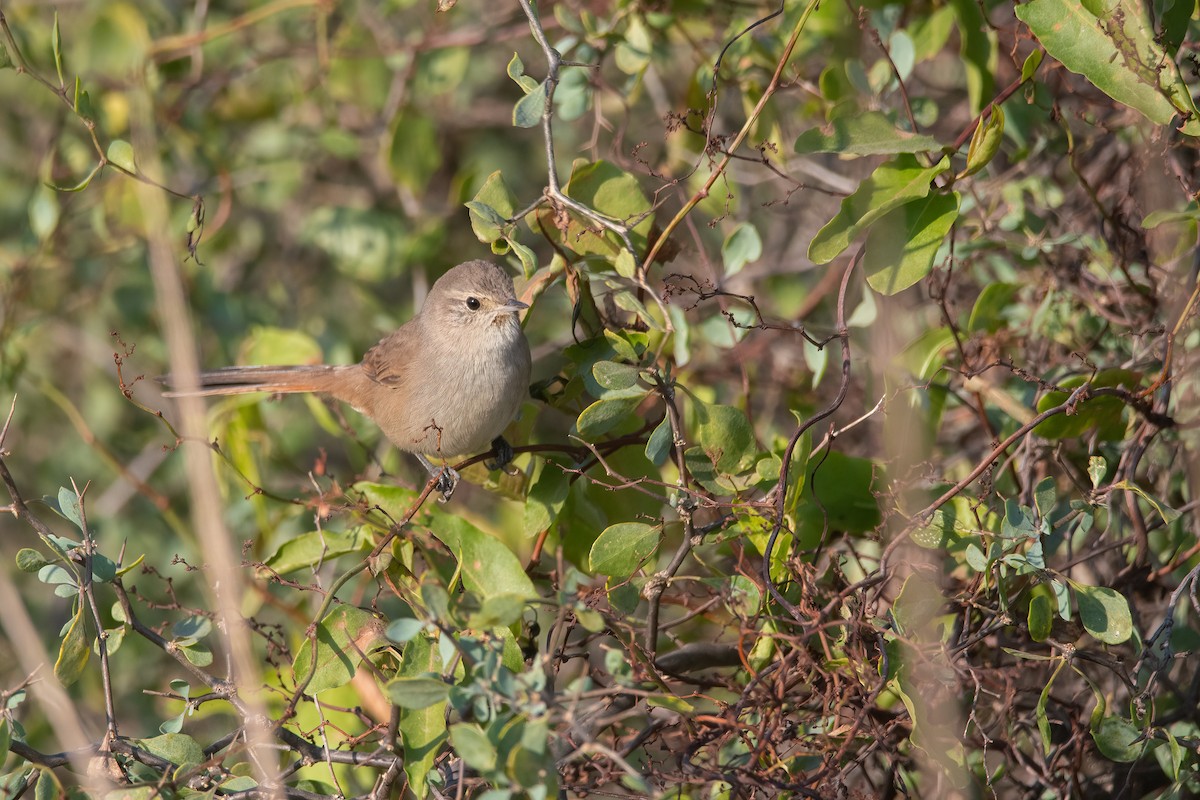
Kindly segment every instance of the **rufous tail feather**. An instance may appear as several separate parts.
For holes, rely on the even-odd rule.
[[[199,373],[197,389],[185,391],[178,388],[178,383],[169,375],[162,379],[171,390],[163,394],[168,397],[228,395],[256,392],[279,393],[331,392],[337,384],[337,373],[346,368],[326,365],[300,365],[296,366],[240,366]]]

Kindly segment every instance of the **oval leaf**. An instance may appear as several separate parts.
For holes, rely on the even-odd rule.
[[[924,278],[932,269],[935,256],[959,215],[959,193],[933,195],[910,202],[884,216],[871,227],[866,242],[863,264],[872,288],[883,295],[893,295],[913,285]]]
[[[129,142],[119,139],[115,139],[110,143],[106,155],[107,160],[112,164],[132,174],[137,174],[137,170],[135,162],[133,149]]]
[[[400,708],[410,710],[422,710],[446,701],[449,696],[450,686],[438,677],[398,677],[388,682],[386,689],[389,699]]]
[[[1107,644],[1119,644],[1128,640],[1133,632],[1132,619],[1127,599],[1111,588],[1075,585],[1075,590],[1079,607],[1080,617],[1085,628],[1093,637]]]
[[[608,526],[593,543],[590,553],[590,565],[593,572],[619,578],[624,578],[632,574],[657,548],[660,538],[660,529],[643,523],[631,522]]]
[[[924,168],[914,156],[905,154],[881,165],[858,188],[852,195],[843,200],[838,214],[817,232],[810,244],[808,254],[813,263],[825,264],[841,254],[858,235],[874,222],[890,211],[908,202],[929,195],[931,180],[949,168],[949,158],[944,158],[934,167]]]

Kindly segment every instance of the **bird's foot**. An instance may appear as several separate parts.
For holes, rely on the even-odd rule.
[[[453,494],[458,484],[460,477],[457,471],[447,464],[435,465],[423,455],[417,454],[418,458],[431,477],[437,479],[433,488],[441,494],[440,502],[447,502]]]
[[[484,466],[490,470],[503,470],[513,459],[515,454],[511,445],[502,437],[496,437],[492,442],[492,448],[496,455],[494,459],[488,460],[484,462]]]
[[[443,503],[449,501],[457,486],[460,479],[458,472],[451,467],[447,465],[443,467],[438,475],[435,488],[441,495],[439,501]]]

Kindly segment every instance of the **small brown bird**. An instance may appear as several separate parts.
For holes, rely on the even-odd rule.
[[[445,462],[447,457],[481,452],[491,446],[499,456],[491,468],[502,466],[512,458],[512,448],[500,435],[528,396],[531,356],[517,313],[528,306],[516,299],[511,277],[497,264],[476,260],[457,265],[436,281],[418,314],[369,350],[358,365],[242,366],[201,373],[195,391],[172,391],[168,395],[224,395],[254,392],[283,393],[318,392],[346,403],[375,422],[398,449],[416,454],[431,475],[439,477],[438,490],[448,499],[459,478]],[[432,464],[430,456],[442,460],[443,466]]]

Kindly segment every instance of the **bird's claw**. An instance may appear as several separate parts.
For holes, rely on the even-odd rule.
[[[454,492],[460,479],[458,472],[447,464],[437,465],[433,464],[428,458],[421,454],[417,454],[417,458],[427,471],[431,478],[437,478],[434,487],[441,495],[440,502],[447,502]]]
[[[492,442],[492,449],[496,454],[496,458],[484,461],[484,466],[489,470],[501,470],[513,460],[515,454],[511,445],[502,437],[497,437]]]
[[[441,495],[440,502],[447,502],[453,494],[459,482],[459,476],[456,470],[447,465],[442,467],[439,473],[434,487]]]

